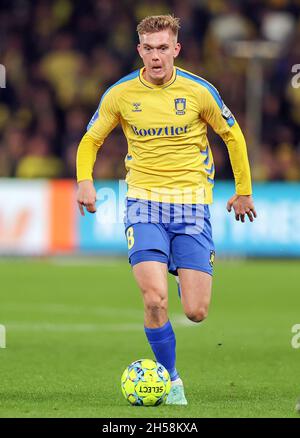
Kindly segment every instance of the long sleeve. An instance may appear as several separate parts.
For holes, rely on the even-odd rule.
[[[251,176],[246,144],[244,136],[236,120],[234,124],[226,133],[221,136],[225,143],[227,147],[234,176],[237,195],[248,195],[252,194]]]
[[[240,128],[238,123],[229,110],[224,104],[216,89],[214,95],[207,91],[205,95],[205,104],[201,116],[214,130],[217,134],[221,136],[227,147],[235,180],[236,194],[241,195],[248,195],[252,194],[251,176],[246,144],[244,136]]]
[[[88,126],[87,131],[83,137],[78,147],[76,160],[77,180],[79,182],[83,180],[93,180],[92,175],[94,164],[96,160],[97,152],[110,132],[115,128],[119,121],[119,114],[116,102],[111,92],[108,92],[103,95],[98,108],[91,120]]]

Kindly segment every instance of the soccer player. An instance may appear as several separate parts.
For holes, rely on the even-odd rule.
[[[212,153],[207,140],[207,123],[223,138],[228,149],[235,180],[236,191],[227,204],[228,211],[234,210],[236,219],[244,222],[246,215],[252,223],[256,214],[252,198],[251,179],[245,141],[237,121],[223,102],[216,88],[203,78],[174,66],[174,60],[179,54],[181,46],[177,41],[180,20],[170,15],[145,17],[136,28],[139,36],[138,52],[145,66],[118,81],[103,94],[98,108],[91,120],[79,146],[77,156],[78,201],[80,212],[84,216],[84,207],[91,213],[96,211],[96,193],[93,185],[92,172],[97,152],[109,133],[120,123],[128,143],[128,152],[125,159],[128,189],[126,203],[125,232],[127,237],[129,260],[135,278],[143,296],[145,334],[157,360],[168,369],[173,383],[166,404],[187,405],[183,384],[175,365],[176,351],[176,340],[168,314],[167,271],[178,276],[179,290],[183,309],[187,317],[194,322],[201,322],[206,318],[211,297],[212,273],[214,250],[210,220],[209,205],[212,201],[212,192],[215,172]]]

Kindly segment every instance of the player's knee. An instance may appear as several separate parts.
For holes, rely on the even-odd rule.
[[[207,319],[206,318],[208,314],[208,308],[204,306],[196,309],[187,309],[185,313],[188,318],[189,319],[194,322],[197,323],[199,323],[205,319]]]
[[[165,312],[167,309],[167,299],[162,292],[158,289],[154,288],[150,288],[143,292],[145,308],[146,312],[154,315],[161,312]]]

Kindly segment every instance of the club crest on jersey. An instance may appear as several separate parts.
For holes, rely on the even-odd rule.
[[[184,115],[186,111],[186,99],[184,98],[177,98],[175,99],[174,100],[175,106],[175,110],[177,115]]]
[[[142,111],[141,107],[141,103],[139,102],[135,102],[131,104],[133,105],[132,112],[140,112]]]

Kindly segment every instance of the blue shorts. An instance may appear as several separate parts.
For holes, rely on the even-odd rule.
[[[158,261],[167,264],[170,273],[177,275],[177,269],[182,268],[198,270],[212,275],[215,251],[212,236],[209,207],[201,204],[171,204],[137,199],[127,198],[124,222],[128,248],[129,263],[133,266],[141,261]]]

